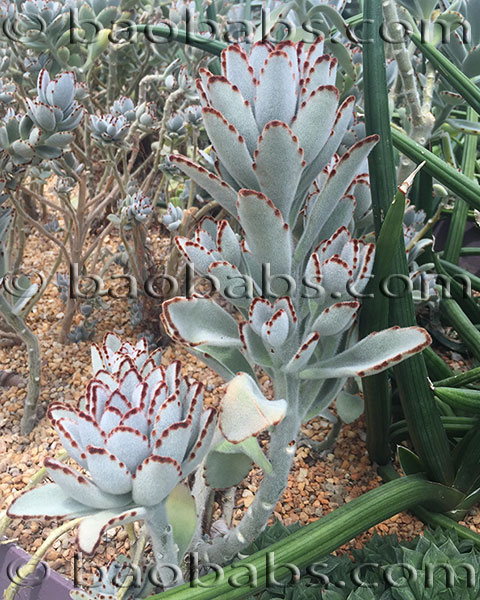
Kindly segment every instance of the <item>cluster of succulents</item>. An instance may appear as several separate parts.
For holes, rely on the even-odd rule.
[[[116,100],[111,109],[111,114],[117,116],[123,116],[129,122],[135,121],[136,113],[135,105],[131,98],[123,96]]]
[[[136,122],[139,128],[144,131],[150,131],[154,126],[156,122],[156,108],[154,104],[150,102],[144,102],[137,106],[136,107],[131,98],[123,96],[116,100],[111,109],[110,114],[116,117],[124,117],[129,124]]]
[[[184,214],[182,208],[178,206],[174,206],[170,201],[167,210],[162,219],[163,225],[171,232],[176,231],[180,226],[183,220]]]
[[[0,128],[0,147],[3,151],[1,170],[3,174],[8,173],[12,174],[16,166],[28,164],[33,161],[39,162],[43,159],[52,159],[59,158],[65,151],[73,139],[72,131],[79,125],[83,117],[83,109],[75,98],[83,95],[83,88],[76,86],[74,73],[64,73],[52,80],[46,70],[42,69],[39,73],[37,87],[37,98],[33,100],[27,97],[25,101],[27,106],[27,115],[16,114],[13,108],[9,108],[3,118],[3,124]]]
[[[21,4],[18,13],[19,22],[23,36],[22,40],[29,47],[33,49],[48,47],[48,38],[52,39],[63,33],[68,22],[68,9],[74,5],[71,1],[63,2],[59,2],[51,0],[28,0]]]
[[[121,0],[87,0],[81,4],[81,15],[82,19],[93,19],[105,27],[111,27],[113,23],[118,20],[121,15]]]
[[[8,270],[7,241],[14,213],[1,205],[23,201],[14,188],[25,176],[35,183],[35,201],[40,203],[50,170],[57,176],[55,217],[37,228],[61,241],[63,254],[79,249],[84,273],[108,256],[100,233],[98,246],[84,247],[93,230],[98,233],[111,206],[120,199],[102,232],[120,232],[124,243],[110,262],[141,279],[146,232],[155,204],[169,203],[161,222],[176,238],[175,267],[184,268],[184,260],[211,283],[211,295],[202,290],[163,303],[162,322],[166,333],[228,381],[219,411],[204,408],[202,384],[182,375],[178,361],[162,367],[160,350],[151,352],[146,337],[131,345],[112,333],[92,349],[93,375],[78,406],[51,402],[47,413],[70,459],[66,462],[48,457],[45,462],[50,483],[22,493],[8,508],[9,517],[62,519],[79,517],[78,541],[81,551],[91,555],[108,529],[143,520],[157,564],[164,559],[179,565],[194,535],[196,551],[213,563],[224,563],[243,551],[267,523],[288,479],[301,424],[318,414],[333,422],[332,402],[341,421],[344,414],[358,416],[364,406],[357,396],[350,412],[346,382],[379,373],[422,350],[431,342],[428,333],[419,327],[392,327],[361,338],[358,324],[362,298],[374,268],[373,216],[367,160],[379,137],[367,134],[353,107],[362,97],[362,56],[358,47],[351,61],[351,43],[333,44],[347,33],[348,0],[266,1],[250,3],[176,1],[168,3],[125,0],[18,0],[0,3],[5,32],[18,21],[19,44],[0,50],[0,286]],[[219,58],[206,59],[202,50],[176,44],[147,44],[141,35],[132,43],[111,43],[110,34],[119,39],[130,35],[127,21],[152,24],[168,17],[182,29],[213,16],[226,40],[244,37],[241,28],[226,21],[247,18],[262,28],[262,41],[228,45]],[[200,532],[191,486],[235,487],[247,474],[255,462],[265,474],[255,497],[238,526],[210,542]],[[436,299],[435,278],[419,257],[432,240],[420,239],[426,214],[407,207],[403,231],[415,302]],[[475,0],[458,0],[453,7],[472,21],[472,44],[462,43],[458,34],[448,52],[469,77],[477,77],[480,37]],[[71,296],[69,277],[58,272],[56,284],[62,301],[75,304],[84,318],[64,338],[83,343],[95,333],[94,301],[82,304]],[[113,600],[129,573],[128,564],[115,563],[91,591],[72,591],[71,600]],[[412,14],[432,22],[452,12],[447,2],[441,12],[433,1],[400,0]],[[196,189],[202,189],[215,208],[198,222],[192,236],[182,207],[202,200]],[[448,118],[446,107],[462,99],[443,84],[432,92],[434,117]],[[296,40],[307,18],[325,33],[325,39],[312,32],[313,43],[280,41],[283,25]],[[407,100],[391,117],[409,133],[413,124]],[[148,305],[129,297],[133,325],[146,321]],[[10,310],[20,316],[35,286],[28,285],[24,295]],[[387,61],[388,87],[397,79],[397,61]],[[426,83],[428,60],[418,60],[418,83]],[[261,388],[259,367],[273,386],[273,398]],[[255,438],[269,429],[268,456]],[[24,115],[11,107],[26,91]],[[190,179],[183,187],[172,180],[180,174]],[[134,600],[139,590],[129,588],[123,598]],[[86,113],[88,108],[83,135],[74,135]],[[97,190],[98,158],[104,166]],[[164,156],[165,147],[186,153]],[[43,208],[54,205],[45,195]],[[152,190],[160,179],[163,189]],[[141,186],[136,183],[149,170]]]
[[[9,108],[3,118],[0,127],[1,168],[1,175],[13,177],[18,166],[25,165],[31,162],[35,156],[34,144],[37,139],[38,130],[34,130],[27,135],[27,131],[22,126],[25,122],[26,117],[15,114],[14,108]]]
[[[85,87],[77,84],[74,72],[64,72],[52,80],[47,70],[43,69],[39,73],[37,85],[37,98],[33,100],[26,98],[28,114],[34,125],[51,135],[55,133],[64,133],[74,130],[80,123],[83,117],[84,111],[83,107],[77,102],[77,98],[84,99],[86,92]]]
[[[185,127],[185,118],[183,113],[178,112],[171,115],[167,120],[165,124],[167,135],[171,140],[177,140],[184,137],[187,133],[187,129]]]

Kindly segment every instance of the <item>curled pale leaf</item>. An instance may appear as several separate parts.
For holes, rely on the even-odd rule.
[[[277,425],[285,416],[288,403],[284,400],[269,401],[262,393],[252,378],[247,373],[240,373],[228,384],[226,393],[222,401],[219,420],[219,426],[225,438],[232,443],[239,443],[248,438],[257,435],[269,427]]]

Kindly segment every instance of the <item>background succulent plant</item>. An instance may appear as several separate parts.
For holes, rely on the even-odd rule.
[[[142,190],[137,190],[128,194],[122,202],[121,215],[128,222],[136,221],[140,223],[144,223],[151,212],[153,208],[151,199],[143,194]]]
[[[407,258],[413,289],[413,298],[415,303],[422,306],[426,303],[430,303],[434,305],[438,303],[439,297],[436,287],[436,277],[435,273],[431,272],[434,268],[434,264],[426,262],[419,264],[419,258],[425,250],[433,245],[433,239],[425,238],[421,235],[426,225],[426,213],[422,210],[415,211],[414,206],[409,205],[405,211],[403,225],[404,241],[407,254]]]
[[[182,222],[184,214],[181,207],[175,206],[170,202],[168,206],[167,210],[162,219],[163,225],[171,232],[175,231],[178,229]]]
[[[78,126],[83,116],[83,109],[76,100],[76,94],[83,95],[82,89],[77,86],[74,73],[70,72],[63,73],[52,80],[47,70],[42,69],[38,75],[37,90],[38,97],[34,100],[26,99],[28,114],[35,125],[51,135],[55,133],[71,131]]]
[[[129,121],[122,115],[108,114],[103,116],[91,115],[90,118],[90,124],[93,137],[100,145],[119,145],[123,143],[129,129]]]
[[[135,120],[136,115],[136,111],[135,106],[131,98],[123,96],[116,100],[113,105],[111,111],[112,114],[117,116],[121,115],[125,117],[129,122]]]
[[[107,567],[102,568],[100,575],[96,572],[93,583],[86,590],[77,588],[70,591],[70,598],[73,600],[118,600],[120,597],[123,600],[133,600],[147,597],[154,588],[155,577],[152,577],[151,570],[135,564],[125,555],[120,555],[109,563]]]

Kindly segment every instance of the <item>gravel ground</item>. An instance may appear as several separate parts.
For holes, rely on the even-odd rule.
[[[40,419],[34,431],[29,436],[20,436],[19,429],[25,387],[0,388],[0,486],[3,508],[21,491],[42,464],[45,457],[55,455],[61,448],[57,435],[45,417],[45,412],[49,402],[59,400],[75,403],[79,400],[90,377],[90,342],[62,346],[57,340],[59,331],[58,323],[64,312],[56,286],[52,285],[30,316],[28,323],[40,339],[43,359],[42,388],[38,411]],[[287,490],[275,509],[274,516],[287,524],[298,521],[307,524],[380,484],[380,480],[368,458],[365,446],[365,429],[363,419],[344,427],[333,449],[318,456],[306,446],[298,448]],[[216,405],[221,397],[223,382],[212,372],[178,346],[167,346],[164,353],[164,362],[182,359],[185,373],[204,382],[207,386],[206,403]],[[131,327],[127,301],[114,300],[109,310],[100,309],[95,315],[99,320],[93,341],[100,341],[107,330],[112,330],[134,342],[140,333]],[[343,547],[340,551],[361,546],[376,531],[385,534],[395,533],[408,539],[423,532],[423,524],[409,513],[402,513],[373,528]],[[35,551],[57,524],[14,520],[6,531],[6,536],[17,541],[28,552]],[[46,561],[54,569],[71,577],[75,550],[74,534],[68,534],[55,543],[46,556]],[[33,232],[28,238],[25,261],[28,266],[46,271],[56,258],[56,251]],[[125,530],[117,529],[101,544],[93,561],[98,564],[128,550],[129,544]],[[235,524],[251,503],[262,476],[257,468],[237,491],[233,516]],[[25,350],[17,346],[12,348],[0,348],[0,369],[27,374]],[[304,433],[314,440],[321,441],[328,434],[329,424],[325,421],[314,419],[305,426]],[[467,525],[480,533],[480,512],[474,512],[467,519]],[[108,238],[106,244],[115,247],[117,242]],[[214,518],[219,516],[221,510],[215,505]],[[165,241],[153,244],[166,248]],[[261,381],[268,390],[268,379]]]

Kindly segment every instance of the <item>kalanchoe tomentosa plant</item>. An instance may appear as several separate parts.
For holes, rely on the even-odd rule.
[[[100,116],[92,115],[90,117],[90,122],[93,138],[101,145],[121,145],[125,138],[129,130],[129,122],[123,115],[109,114]]]
[[[140,223],[144,223],[151,212],[153,208],[151,199],[144,194],[143,194],[141,190],[136,190],[136,191],[129,193],[122,203],[121,215],[127,223],[135,221]]]
[[[184,214],[182,208],[174,206],[170,201],[167,211],[162,219],[163,225],[171,232],[177,230],[181,224],[183,219]]]
[[[231,45],[222,53],[222,75],[213,75],[203,70],[197,84],[203,105],[204,124],[217,158],[214,174],[183,156],[172,156],[170,160],[208,192],[241,226],[241,240],[227,220],[204,219],[192,240],[177,237],[177,246],[199,273],[210,276],[212,284],[241,314],[240,324],[218,304],[206,297],[175,298],[163,304],[163,321],[169,334],[230,380],[239,370],[245,373],[235,387],[238,398],[256,396],[253,365],[260,365],[273,381],[276,399],[286,400],[286,415],[271,433],[269,452],[271,469],[266,471],[253,503],[236,529],[198,548],[210,561],[221,562],[233,556],[259,535],[284,489],[295,452],[295,443],[301,423],[325,411],[343,387],[348,377],[369,375],[388,368],[431,343],[428,334],[421,328],[392,328],[358,340],[357,318],[361,296],[372,269],[374,246],[354,237],[357,184],[365,194],[364,179],[356,176],[367,172],[366,158],[378,139],[372,135],[344,149],[344,138],[353,119],[354,97],[349,97],[339,106],[339,91],[334,87],[336,60],[324,54],[322,38],[309,46],[287,42],[274,46],[257,42],[248,54],[238,45]],[[227,455],[221,466],[230,487],[242,480],[251,463],[240,466]],[[210,456],[223,451],[232,453],[222,442]],[[217,473],[215,487],[221,487],[221,473]],[[209,458],[205,466],[208,480]]]
[[[67,452],[89,475],[84,475],[66,464],[50,458],[45,459],[46,470],[54,482],[26,492],[12,503],[9,509],[10,516],[57,518],[84,517],[78,528],[78,545],[87,554],[93,553],[104,532],[110,528],[140,520],[145,521],[158,561],[178,563],[180,559],[167,516],[166,503],[170,494],[201,462],[209,448],[215,428],[216,418],[214,409],[203,410],[203,389],[201,384],[181,376],[179,361],[173,362],[166,368],[160,365],[160,351],[149,354],[145,339],[133,346],[123,342],[114,334],[107,334],[102,347],[92,346],[92,361],[94,377],[87,386],[85,396],[79,408],[58,402],[50,404],[49,416]]]
[[[11,166],[25,165],[33,161],[39,162],[43,159],[55,159],[61,157],[67,147],[73,139],[72,131],[80,124],[84,111],[75,98],[82,91],[76,84],[74,73],[66,72],[51,81],[47,70],[43,69],[39,72],[37,87],[37,98],[33,100],[27,97],[25,101],[27,109],[27,115],[16,114],[10,107],[3,119],[3,125],[0,129],[0,147],[3,151],[2,162],[0,169],[3,174],[11,174],[14,170]]]
[[[44,68],[38,76],[37,91],[38,95],[35,101],[26,98],[30,118],[37,126],[50,132],[55,131],[70,131],[78,125],[83,115],[83,110],[76,100],[77,94],[83,95],[82,87],[77,87],[75,76],[73,72],[63,73],[56,78],[52,80]]]
[[[114,102],[111,111],[112,115],[118,116],[122,115],[124,117],[130,122],[134,121],[136,116],[136,109],[132,99],[127,97],[123,96]]]

